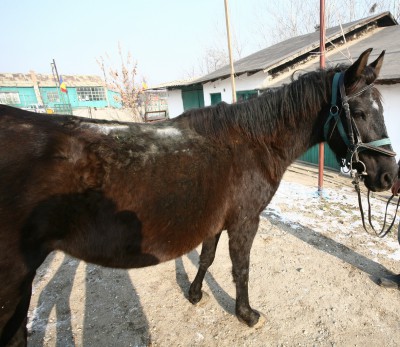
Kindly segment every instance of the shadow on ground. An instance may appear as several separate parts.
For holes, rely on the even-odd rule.
[[[150,344],[151,338],[147,319],[143,312],[140,300],[126,270],[115,270],[89,264],[86,264],[85,294],[81,297],[85,304],[84,317],[74,317],[80,313],[74,311],[71,294],[76,272],[80,261],[64,254],[64,259],[54,275],[40,294],[37,306],[30,324],[29,346],[44,346],[53,345],[61,347],[78,346],[108,346],[125,345],[128,340],[132,346],[146,346]],[[83,322],[82,326],[76,326],[77,331],[72,329],[73,319]],[[56,331],[56,336],[49,335],[46,331],[54,327]],[[77,332],[82,334],[82,341],[75,341]],[[50,264],[55,254],[51,254],[45,263]],[[55,310],[56,320],[50,318],[53,310]]]

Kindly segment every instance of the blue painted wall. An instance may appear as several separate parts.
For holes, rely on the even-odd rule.
[[[11,106],[20,107],[25,107],[32,104],[37,104],[38,102],[33,87],[0,87],[0,92],[16,92],[19,94],[20,102],[19,104],[14,104]]]
[[[68,93],[61,93],[57,87],[40,87],[39,90],[44,104],[46,108],[52,108],[58,104],[65,104],[70,103],[72,109],[88,107],[92,107],[103,108],[108,107],[121,108],[121,104],[119,101],[119,93],[109,90],[107,92],[108,101],[106,100],[79,100],[77,93],[76,88],[72,87],[68,87]],[[0,87],[0,92],[14,92],[19,94],[20,102],[19,104],[13,104],[10,106],[21,107],[27,107],[34,104],[39,104],[33,87]],[[48,98],[48,92],[58,93],[59,97],[59,101],[50,101]]]

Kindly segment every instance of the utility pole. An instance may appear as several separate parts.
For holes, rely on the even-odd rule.
[[[56,65],[54,58],[51,64],[53,76],[56,82],[57,87],[59,87],[59,80],[60,82],[59,76]]]
[[[325,0],[320,0],[320,68],[323,69],[325,68]],[[319,155],[318,186],[318,191],[321,195],[323,188],[324,163],[324,144],[322,141],[319,145]]]
[[[225,10],[226,24],[227,34],[228,46],[230,65],[230,69],[231,73],[230,74],[232,89],[232,103],[235,103],[237,99],[236,98],[236,91],[234,73],[234,69],[232,53],[231,44],[230,26],[229,11],[228,4],[228,0],[224,0],[225,4]]]
[[[51,64],[51,65],[53,77],[55,79],[57,90],[58,88],[58,95],[60,96],[60,100],[62,100],[62,103],[68,105],[69,110],[67,112],[72,114],[72,107],[70,102],[68,93],[66,93],[67,98],[67,102],[65,102],[65,98],[62,92],[60,92],[60,79],[57,68],[56,63],[54,58]]]

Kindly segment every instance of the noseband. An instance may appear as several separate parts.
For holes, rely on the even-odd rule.
[[[368,232],[365,224],[360,192],[360,188],[359,183],[361,178],[368,175],[365,164],[359,158],[359,153],[364,150],[368,150],[392,157],[396,156],[395,152],[383,148],[380,146],[391,145],[391,139],[385,138],[366,143],[362,142],[361,136],[353,117],[351,116],[350,107],[348,102],[350,99],[360,95],[367,90],[373,87],[373,84],[368,85],[352,95],[346,95],[344,83],[344,72],[339,72],[334,75],[332,86],[332,92],[330,112],[324,126],[324,137],[326,142],[331,137],[336,126],[341,137],[347,148],[347,153],[346,158],[341,158],[339,162],[340,165],[349,169],[352,178],[354,178],[353,183],[357,192],[361,216],[364,229]],[[369,224],[379,237],[384,237],[391,229],[394,223],[399,205],[400,199],[397,204],[396,211],[392,223],[386,231],[384,230],[386,222],[387,210],[393,196],[388,201],[386,207],[384,223],[381,231],[377,232],[372,224],[371,217],[370,192],[368,189],[368,208]],[[354,170],[353,167],[354,164],[360,165],[361,170]],[[341,107],[338,106],[338,89],[340,94]],[[329,135],[330,123],[333,119],[334,123]],[[346,132],[342,123],[345,122],[347,127]],[[344,119],[340,116],[344,113]]]

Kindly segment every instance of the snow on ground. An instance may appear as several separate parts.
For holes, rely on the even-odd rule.
[[[398,243],[396,234],[400,219],[398,214],[391,234],[382,239],[377,238],[375,234],[367,234],[362,225],[357,196],[354,189],[345,186],[333,188],[324,188],[320,195],[316,188],[293,182],[283,180],[277,192],[263,214],[270,218],[278,220],[296,230],[306,227],[318,232],[327,234],[336,241],[341,242],[350,236],[355,237],[368,248],[372,256],[384,255],[395,260],[400,260],[400,247]],[[380,199],[374,199],[372,194],[371,202],[373,221],[376,230],[380,231],[382,227],[385,213],[386,203]],[[390,225],[395,208],[395,204],[390,204],[388,211],[387,225]],[[363,205],[366,222],[368,218],[368,207],[366,197],[363,196]],[[382,250],[379,244],[384,242],[388,250]],[[368,230],[373,233],[372,229]]]

